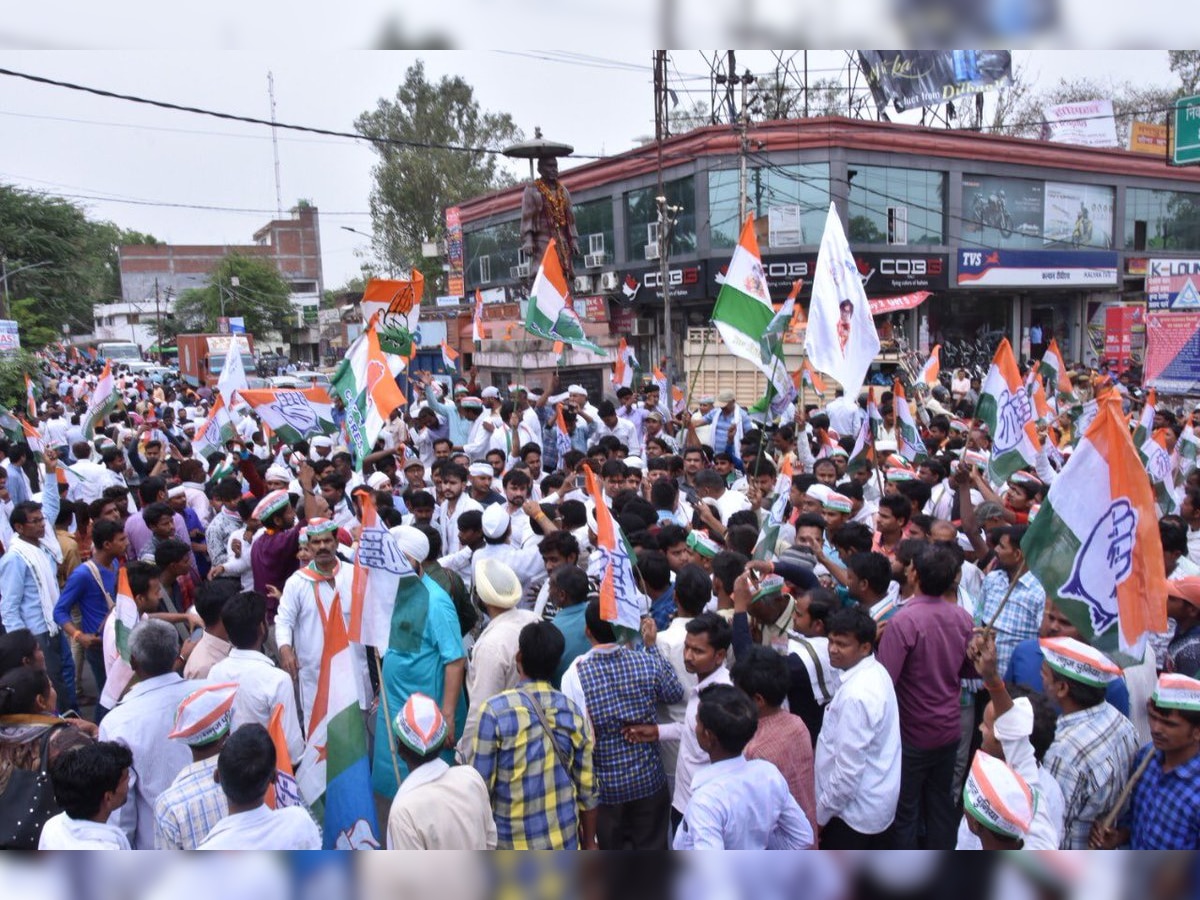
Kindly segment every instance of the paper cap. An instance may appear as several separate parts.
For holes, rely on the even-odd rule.
[[[511,525],[511,518],[509,514],[501,503],[493,503],[486,508],[482,515],[482,527],[485,537],[495,540],[501,539],[509,529]]]
[[[229,732],[232,719],[232,707],[238,687],[237,683],[222,683],[201,688],[187,696],[177,708],[173,730],[168,734],[168,738],[181,740],[190,746],[202,746],[216,741]]]
[[[254,510],[253,517],[261,523],[287,506],[291,502],[288,492],[284,490],[276,490],[268,493],[260,500]]]
[[[1006,763],[980,750],[976,752],[964,789],[964,810],[991,831],[1008,838],[1018,839],[1028,835],[1036,809],[1036,798],[1028,783]]]
[[[393,731],[399,741],[419,756],[426,756],[441,747],[446,735],[447,729],[446,723],[438,705],[432,698],[420,693],[414,693],[409,696],[401,710],[397,713],[392,723]]]
[[[1176,673],[1165,673],[1160,676],[1152,698],[1155,705],[1162,708],[1177,709],[1194,712],[1200,712],[1200,680]]]
[[[714,558],[721,548],[710,538],[700,531],[693,530],[689,532],[686,542],[689,549],[701,556],[708,558]]]
[[[1108,683],[1121,675],[1121,669],[1100,651],[1076,639],[1067,637],[1039,638],[1039,644],[1046,662],[1053,670],[1062,676],[1095,687],[1106,687]]]
[[[495,472],[491,464],[484,462],[476,462],[469,465],[468,472],[470,476],[483,477],[494,477]]]

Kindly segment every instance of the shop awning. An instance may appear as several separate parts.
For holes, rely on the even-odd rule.
[[[925,301],[932,294],[928,291],[920,291],[912,293],[891,297],[868,299],[872,315],[876,316],[915,308]]]

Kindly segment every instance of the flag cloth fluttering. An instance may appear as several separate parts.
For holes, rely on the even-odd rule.
[[[26,403],[28,415],[31,422],[37,422],[37,403],[34,385],[32,380],[28,374],[24,375],[26,395]]]
[[[619,341],[618,349],[613,372],[613,388],[632,387],[634,381],[635,371],[639,366],[636,356],[632,348],[627,343],[626,339],[623,335]]]
[[[753,551],[753,559],[766,560],[774,558],[792,485],[793,470],[790,455],[784,459],[778,471],[775,496],[768,511],[767,519],[763,526]]]
[[[992,442],[992,449],[989,461],[989,476],[994,484],[1006,481],[1010,475],[1022,468],[1034,465],[1040,444],[1035,422],[1034,406],[1022,381],[1011,347],[1007,339],[1002,339],[983,384],[975,415],[987,425]]]
[[[241,340],[246,340],[236,335],[229,335],[229,344],[218,380],[217,391],[223,399],[227,408],[234,408],[234,394],[249,387],[242,357]]]
[[[392,359],[402,365],[403,361],[382,351],[379,337],[373,327],[368,327],[353,344],[331,380],[333,392],[342,399],[346,414],[345,425],[350,451],[354,457],[356,469],[361,470],[365,457],[372,452],[375,442],[392,413],[407,402],[395,380]]]
[[[878,413],[875,407],[874,389],[869,387],[867,414],[861,423],[854,447],[847,464],[847,471],[852,473],[861,470],[874,463],[876,458],[875,447],[875,430]]]
[[[416,575],[412,565],[399,547],[394,537],[379,517],[373,493],[363,491],[360,496],[362,506],[361,531],[354,559],[352,590],[348,636],[351,641],[376,648],[381,657],[389,647],[391,626],[398,588],[402,578]]]
[[[284,443],[291,444],[319,435],[332,435],[338,433],[338,426],[334,423],[332,399],[326,389],[318,387],[299,389],[247,390],[239,391],[239,397],[255,411],[264,426],[271,429]]]
[[[893,390],[893,407],[896,419],[896,432],[898,451],[903,457],[914,464],[926,458],[929,452],[924,444],[901,382],[895,378]]]
[[[550,239],[535,278],[529,299],[524,327],[530,334],[551,341],[561,341],[574,347],[587,349],[601,356],[607,356],[605,351],[586,337],[582,324],[570,301],[570,295],[558,256],[555,240]]]
[[[94,436],[95,426],[111,413],[115,406],[117,398],[114,379],[111,369],[111,362],[106,361],[101,375],[90,397],[84,420],[84,437],[90,441]]]
[[[459,362],[460,354],[452,348],[451,348],[444,339],[441,343],[441,348],[443,364],[447,371],[455,373],[459,373]]]
[[[472,318],[472,341],[477,344],[486,339],[483,321],[483,296],[481,290],[476,288],[475,299]]]
[[[932,350],[929,357],[923,366],[918,376],[918,380],[931,388],[938,384],[941,367],[940,360],[940,345],[935,345]]]
[[[276,777],[268,787],[266,802],[269,808],[275,809],[301,805],[302,801],[290,758],[283,723],[283,704],[275,704],[269,719],[268,730],[276,751]]]
[[[1156,391],[1151,388],[1132,438],[1141,461],[1147,473],[1154,492],[1156,504],[1161,515],[1171,515],[1178,511],[1180,504],[1173,478],[1174,465],[1167,447],[1166,429],[1155,430],[1154,425],[1157,403]]]
[[[555,431],[556,447],[560,461],[564,455],[572,449],[570,436],[567,425],[564,418],[562,403],[556,404]]]
[[[193,440],[193,447],[196,453],[205,457],[215,454],[224,454],[227,442],[235,438],[236,430],[222,396],[218,393],[214,397],[213,404],[207,417],[196,430]]]
[[[370,327],[374,321],[380,345],[384,352],[407,358],[411,358],[414,348],[414,336],[417,332],[425,278],[420,271],[414,268],[409,279],[371,279],[365,288],[361,305],[364,326]]]
[[[589,467],[585,469],[587,491],[595,505],[595,513],[597,538],[595,552],[601,556],[600,567],[601,574],[599,595],[602,618],[617,627],[630,630],[634,636],[639,632],[642,615],[649,609],[647,599],[638,587],[633,570],[635,553],[604,501],[602,490],[596,477]]]

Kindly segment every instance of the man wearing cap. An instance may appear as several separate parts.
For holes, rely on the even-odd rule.
[[[486,453],[493,446],[492,442],[493,434],[504,425],[498,411],[501,404],[498,387],[490,386],[481,391],[480,415],[473,423],[467,441],[463,444],[463,448],[473,462],[479,462],[483,460]]]
[[[455,396],[458,406],[445,403],[434,389],[435,382],[429,372],[413,373],[415,384],[419,387],[424,386],[426,403],[435,414],[446,422],[447,436],[454,446],[464,446],[469,438],[474,420],[478,417],[482,409],[482,405],[465,407],[463,403],[466,393],[465,388],[455,388]]]
[[[412,694],[392,720],[392,728],[397,740],[397,752],[407,765],[409,774],[402,782],[392,802],[387,824],[387,848],[394,850],[489,850],[497,848],[497,834],[487,787],[477,770],[470,766],[450,766],[439,756],[447,733],[445,720],[436,702],[425,694]]]
[[[277,604],[275,598],[298,567],[297,555],[301,525],[298,521],[288,491],[276,490],[265,495],[255,508],[253,517],[262,527],[255,537],[250,551],[255,591],[268,597],[268,621],[273,623]],[[318,517],[319,505],[313,489],[315,474],[312,468],[306,463],[301,466],[299,480],[304,499],[306,518]]]
[[[316,435],[310,441],[310,458],[313,462],[323,459],[330,459],[333,449],[333,443],[332,438],[326,435]]]
[[[483,703],[503,691],[516,687],[520,677],[515,663],[520,632],[525,625],[539,621],[541,617],[530,610],[516,608],[523,594],[522,583],[512,568],[496,558],[475,559],[473,574],[474,590],[488,617],[488,621],[472,648],[467,668],[466,688],[470,710],[463,732],[464,741],[469,742],[473,737]],[[485,511],[485,536],[488,528],[487,515]]]
[[[536,582],[540,585],[546,576],[545,566],[536,542],[530,542],[520,548],[511,543],[513,532],[513,521],[503,504],[495,504],[484,510],[482,516],[484,546],[475,551],[472,562],[476,568],[484,559],[494,559],[503,563],[515,572],[521,584],[528,585]],[[536,521],[545,535],[559,530],[535,501],[527,500],[522,507],[526,521]]]
[[[502,504],[505,498],[493,489],[493,480],[495,476],[495,470],[488,461],[472,462],[468,470],[470,485],[470,492],[469,497],[482,509],[494,504]]]
[[[179,773],[169,787],[160,794],[155,804],[155,850],[195,850],[217,823],[229,813],[224,793],[214,779],[218,756],[231,730],[234,700],[238,689],[236,684],[217,683],[202,688],[189,695],[177,708],[174,728],[167,738],[179,741],[190,749],[193,761]]]
[[[1054,742],[1044,757],[1044,766],[1057,781],[1062,791],[1065,803],[1062,849],[1086,849],[1093,824],[1112,808],[1130,773],[1138,742],[1133,724],[1104,700],[1107,683],[1120,675],[1120,668],[1098,650],[1073,638],[1060,637],[1040,639],[1043,655],[1043,691],[1047,698],[1061,709]]]
[[[740,407],[732,390],[726,389],[719,392],[715,400],[720,409],[714,409],[703,416],[704,422],[711,424],[710,444],[716,452],[727,452],[736,457],[740,451],[741,436],[754,428],[753,424],[747,412]]]
[[[1168,654],[1171,671],[1190,677],[1196,677],[1200,672],[1200,576],[1190,576],[1168,581],[1167,611],[1169,617],[1176,622],[1175,632],[1168,646]]]
[[[1004,762],[980,750],[976,752],[963,792],[964,813],[970,832],[978,837],[984,850],[1021,850],[1033,823],[1037,800],[1035,793],[1025,779]]]
[[[1183,675],[1163,673],[1148,705],[1152,743],[1140,749],[1135,759],[1135,771],[1150,754],[1152,758],[1133,789],[1128,808],[1115,827],[1106,829],[1100,821],[1093,826],[1089,846],[1094,849],[1110,849],[1127,844],[1133,850],[1200,850],[1200,681]]]

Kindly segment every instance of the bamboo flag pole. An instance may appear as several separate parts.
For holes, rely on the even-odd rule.
[[[1155,751],[1151,748],[1137,768],[1128,780],[1118,797],[1114,806],[1102,821],[1102,827],[1106,830],[1111,829],[1129,799],[1136,784],[1145,772],[1155,755]]]
[[[380,655],[377,648],[373,654],[375,660],[379,682],[380,699],[382,704],[385,718],[384,726],[386,731],[390,758],[396,780],[397,787],[402,783],[397,758],[397,753],[390,712]]]
[[[1022,562],[1022,564],[1015,575],[1011,579],[1007,590],[991,619],[984,628],[985,635],[993,631],[995,623],[1008,602],[1017,583],[1027,570],[1026,562]]]
[[[701,354],[689,386],[687,396],[685,399],[685,414],[690,412],[690,405],[696,384],[703,366],[707,351],[709,340],[710,328],[705,328]]]

